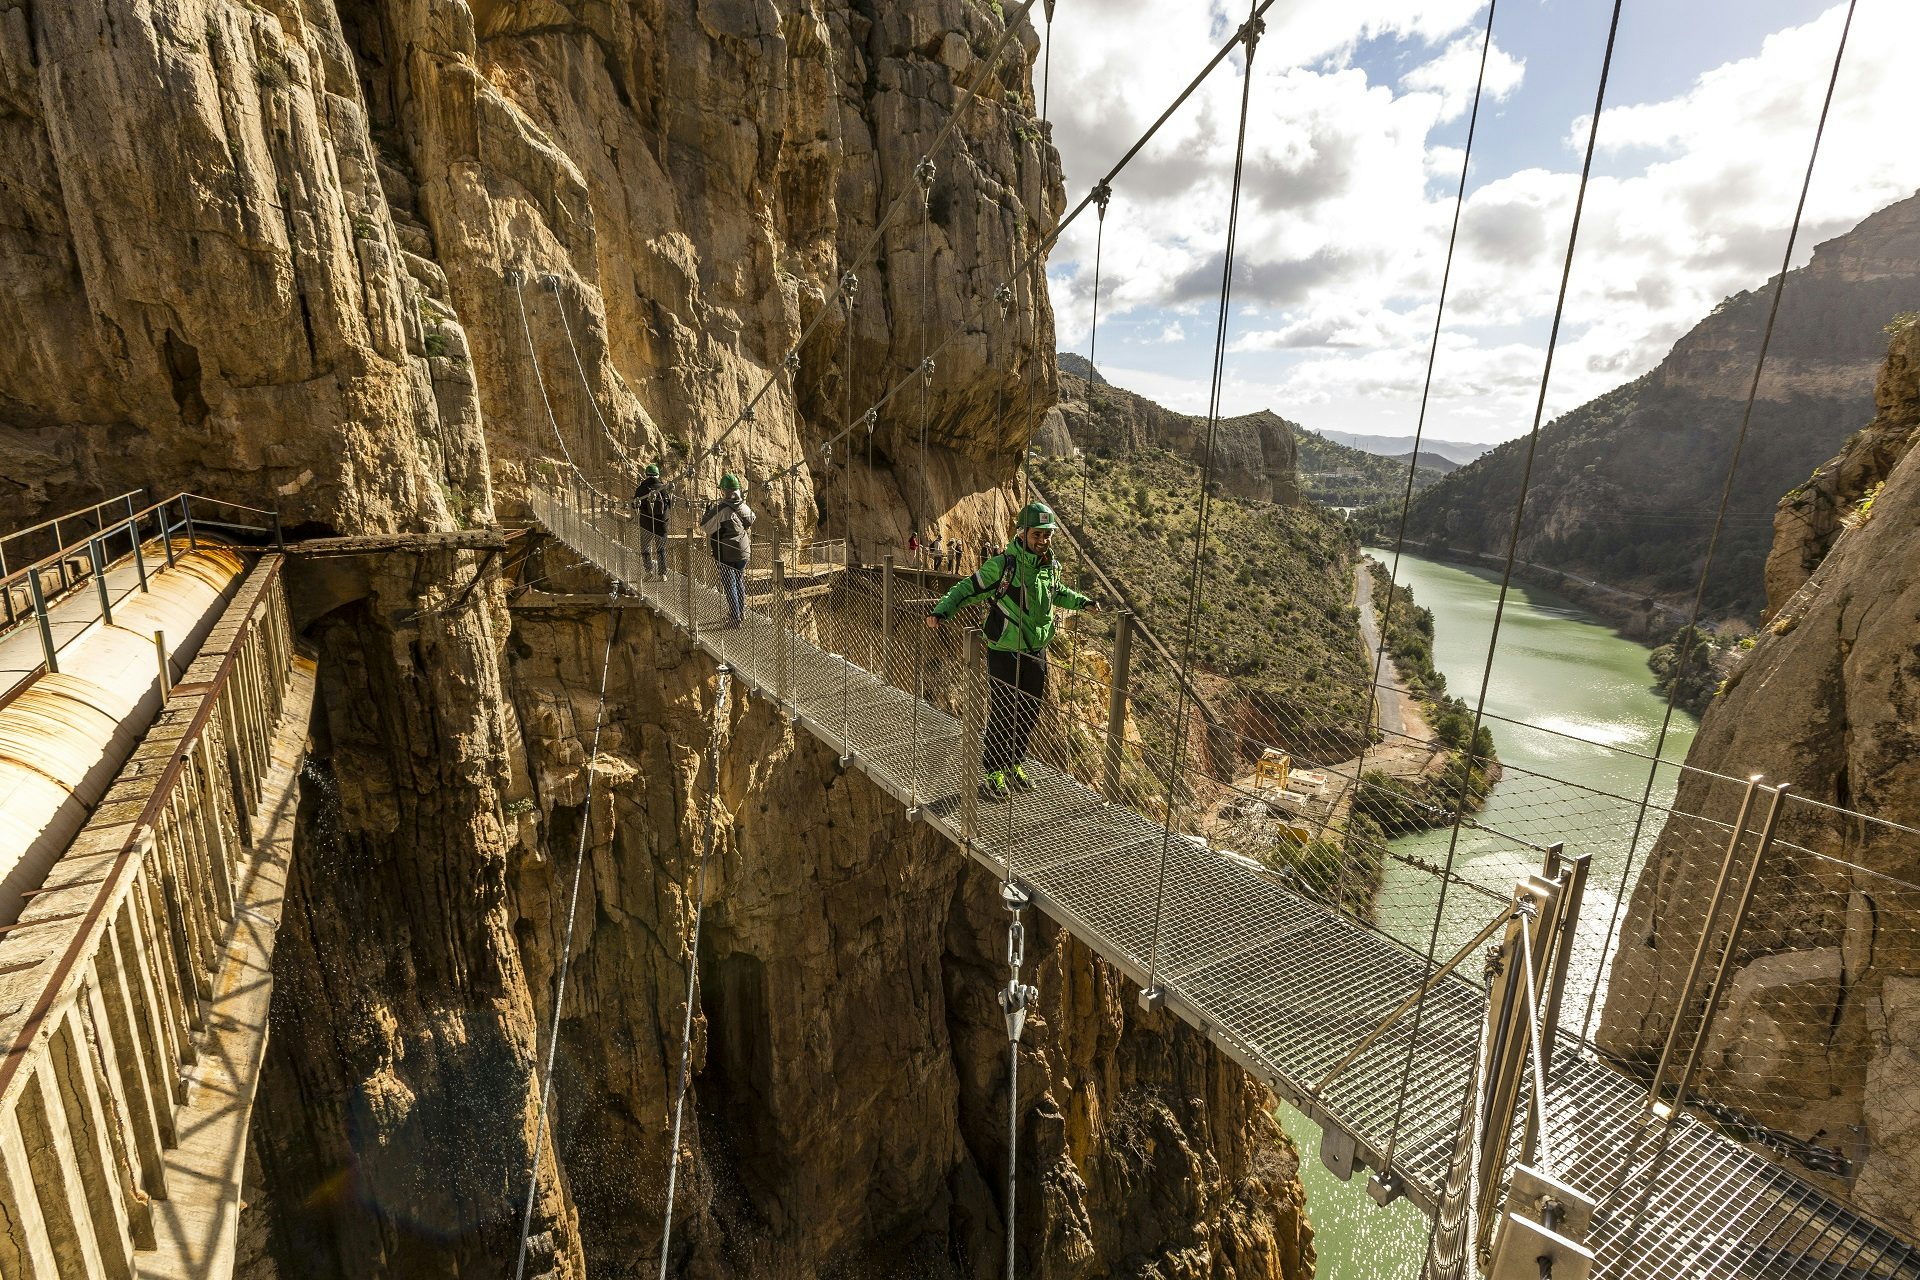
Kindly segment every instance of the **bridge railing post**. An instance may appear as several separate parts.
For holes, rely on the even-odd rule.
[[[1121,772],[1124,756],[1126,711],[1130,688],[1130,667],[1133,621],[1131,610],[1122,610],[1116,615],[1111,664],[1106,744],[1102,790],[1109,803],[1118,803],[1121,792]]]
[[[15,606],[12,586],[4,581],[10,576],[6,560],[5,543],[0,540],[0,607],[4,607],[5,626],[12,627],[18,620]]]
[[[787,709],[791,710],[792,647],[788,633],[790,624],[786,582],[786,567],[784,559],[775,559],[773,566],[773,595],[772,606],[774,626],[775,658],[774,686],[776,699]]]
[[[894,586],[895,582],[895,556],[889,552],[884,558],[881,574],[881,603],[880,624],[874,673],[883,684],[892,684],[891,667]]]
[[[103,621],[108,626],[113,625],[112,604],[107,579],[105,552],[100,537],[88,540],[87,547],[90,566],[95,582]]]
[[[29,568],[27,576],[30,609],[35,617],[43,651],[43,658],[48,674],[57,673],[59,669],[46,601],[38,568]]]
[[[685,624],[692,640],[697,644],[698,626],[694,611],[693,577],[694,573],[694,546],[697,530],[690,527],[686,534],[682,547],[681,565],[683,574],[682,593],[682,607]]]
[[[963,733],[959,749],[960,755],[958,771],[963,832],[970,846],[978,838],[979,803],[978,788],[972,784],[983,751],[986,717],[986,703],[991,694],[980,633],[975,627],[966,629],[963,650]]]
[[[142,593],[150,590],[137,518],[130,518],[125,526],[129,535],[138,579]]]

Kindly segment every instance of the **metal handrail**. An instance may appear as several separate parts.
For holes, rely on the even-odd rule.
[[[111,907],[129,892],[155,828],[172,799],[191,758],[221,704],[251,633],[271,610],[284,607],[284,597],[274,590],[283,562],[276,558],[265,569],[266,576],[211,678],[195,688],[177,687],[176,694],[200,698],[196,711],[166,761],[153,790],[119,846],[114,863],[99,882],[61,954],[48,971],[36,999],[12,1042],[0,1049],[0,1099],[6,1099],[49,1018],[81,976],[80,961],[99,948],[104,923]]]

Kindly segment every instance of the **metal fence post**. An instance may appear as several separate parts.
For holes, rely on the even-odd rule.
[[[164,630],[156,629],[152,634],[158,662],[161,699],[163,705],[172,693],[172,681],[169,658]]]
[[[113,625],[111,601],[107,580],[105,554],[99,537],[88,540],[87,546],[90,565],[96,584],[103,622],[109,626]]]
[[[47,673],[57,673],[59,668],[47,611],[47,607],[37,568],[30,568],[27,574],[30,606],[37,619]]]
[[[55,552],[60,580],[60,590],[64,592],[70,589],[72,584],[61,524],[61,517],[56,517],[52,522],[55,544]]]
[[[141,537],[136,518],[130,518],[125,527],[128,529],[139,583],[143,593],[150,590],[141,542]]]
[[[1116,616],[1111,668],[1105,764],[1102,791],[1109,803],[1117,803],[1120,792],[1120,777],[1124,754],[1126,708],[1130,689],[1130,658],[1133,624],[1132,611],[1122,610]]]
[[[1790,783],[1784,783],[1772,788],[1772,797],[1759,835],[1759,839],[1728,926],[1728,937],[1712,981],[1707,990],[1707,1001],[1676,1091],[1674,1105],[1676,1110],[1683,1106],[1697,1069],[1753,902],[1760,870],[1773,842],[1781,808]]]
[[[1736,820],[1720,864],[1714,887],[1706,904],[1704,917],[1685,981],[1676,997],[1672,1018],[1658,1064],[1649,1088],[1646,1103],[1649,1114],[1658,1113],[1663,1106],[1661,1091],[1679,1041],[1681,1020],[1692,1000],[1693,992],[1703,966],[1715,919],[1718,914],[1737,850],[1745,835],[1755,793],[1761,783],[1760,775],[1754,775],[1748,779]]]
[[[959,778],[963,833],[970,847],[977,839],[979,795],[977,786],[969,785],[983,752],[987,700],[991,695],[990,680],[985,671],[985,660],[979,630],[970,627],[966,630],[963,651],[965,702],[963,710],[964,734],[960,745]]]
[[[895,570],[895,556],[890,553],[885,555],[881,576],[881,613],[877,655],[875,661],[875,674],[882,683],[891,684],[891,640]]]
[[[197,535],[191,511],[188,495],[183,493],[180,497],[180,503],[183,514],[189,549],[197,551]]]
[[[785,561],[777,558],[773,564],[773,595],[772,606],[775,640],[777,647],[775,663],[775,696],[785,709],[791,711],[792,648],[787,642],[788,629]]]
[[[10,576],[7,568],[4,542],[0,540],[0,601],[3,601],[6,625],[11,626],[17,621],[11,584],[5,581]]]
[[[693,580],[693,560],[695,533],[691,528],[685,536],[682,558],[683,580],[683,611],[685,624],[694,643],[698,642],[698,626],[694,613]]]

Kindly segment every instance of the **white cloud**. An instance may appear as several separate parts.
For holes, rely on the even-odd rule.
[[[1162,344],[1170,344],[1182,342],[1187,338],[1182,323],[1176,319],[1167,323],[1152,341]]]
[[[1309,406],[1377,416],[1384,396],[1417,410],[1460,161],[1458,130],[1478,69],[1480,6],[1463,0],[1367,0],[1363,4],[1294,6],[1273,21],[1256,57],[1227,402],[1234,413],[1263,405],[1306,418]],[[1840,6],[1811,22],[1770,35],[1755,55],[1711,69],[1670,99],[1610,106],[1600,126],[1601,168],[1590,187],[1548,409],[1560,412],[1653,366],[1675,339],[1729,293],[1758,285],[1777,269],[1839,30]],[[1469,187],[1435,378],[1435,412],[1455,430],[1505,438],[1529,426],[1577,188],[1585,125],[1575,118],[1558,127],[1570,145],[1551,168],[1524,168]],[[1131,312],[1167,334],[1165,310],[1206,306],[1217,293],[1241,79],[1223,67],[1119,181],[1105,229],[1101,320]],[[1074,191],[1112,163],[1244,15],[1210,3],[1208,21],[1170,20],[1165,4],[1110,0],[1098,21],[1055,43],[1053,73],[1075,89],[1054,95],[1055,128]],[[1807,210],[1798,256],[1920,185],[1920,152],[1897,144],[1892,126],[1910,115],[1909,50],[1920,46],[1920,4],[1861,6]],[[1083,343],[1091,316],[1093,219],[1073,226],[1053,255],[1053,294],[1062,345]],[[1505,116],[1482,113],[1476,176],[1528,108],[1527,77],[1553,74],[1496,45],[1488,60],[1488,90],[1506,101]],[[1195,354],[1191,375],[1153,374],[1168,392],[1202,408],[1211,319],[1198,334],[1188,325],[1162,351]],[[1382,84],[1355,61],[1359,42],[1385,37],[1408,40],[1398,80]]]
[[[1455,40],[1437,57],[1413,69],[1401,77],[1400,83],[1406,89],[1439,94],[1442,102],[1440,120],[1452,120],[1467,112],[1472,105],[1476,85],[1480,83],[1482,40],[1481,36],[1469,35]],[[1501,49],[1496,39],[1486,54],[1485,95],[1490,100],[1504,99],[1521,84],[1525,63]]]

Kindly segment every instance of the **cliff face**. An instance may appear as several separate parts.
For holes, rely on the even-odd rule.
[[[1690,603],[1739,428],[1771,302],[1771,283],[1728,299],[1684,337],[1652,372],[1555,420],[1542,430],[1519,554],[1543,566]],[[1894,314],[1920,307],[1920,196],[1879,211],[1847,234],[1817,246],[1810,264],[1790,273],[1708,591],[1709,609],[1752,617],[1762,610],[1768,522],[1778,497],[1799,483],[1873,412],[1872,387],[1884,346],[1883,327]],[[1414,498],[1409,536],[1474,552],[1505,551],[1527,443],[1519,439],[1496,448]]]
[[[1160,448],[1202,464],[1207,453],[1207,418],[1175,412],[1145,397],[1110,384],[1081,358],[1062,354],[1060,388],[1063,400],[1044,420],[1038,442],[1050,453],[1061,457],[1075,446],[1121,455],[1143,447]],[[1296,427],[1269,410],[1220,420],[1214,442],[1215,472],[1223,491],[1243,498],[1293,505],[1301,500]]]
[[[880,6],[831,0],[629,0],[579,7],[539,0],[111,0],[91,5],[0,1],[0,525],[138,484],[281,506],[290,531],[444,530],[521,513],[529,461],[566,443],[593,475],[623,482],[621,455],[688,457],[730,420],[809,322],[897,192],[912,193],[862,277],[852,324],[831,313],[744,430],[700,472],[744,471],[765,518],[797,537],[827,525],[878,548],[938,519],[969,537],[1005,526],[1008,480],[1054,379],[1042,273],[1021,279],[1006,322],[989,295],[1060,211],[1057,165],[1030,117],[1034,32],[954,134],[924,214],[910,172],[1001,28],[992,7],[956,0]],[[618,631],[528,1275],[650,1274],[665,1180],[668,1094],[676,1057],[712,670],[635,609],[509,606],[511,580],[605,593],[529,533],[507,554],[407,552],[291,572],[301,628],[321,655],[321,693],[254,1142],[263,1177],[248,1210],[256,1276],[496,1275],[513,1254],[535,1135],[533,1076],[554,989],[607,627]],[[733,707],[724,726],[721,801],[676,1261],[684,1275],[992,1275],[1004,1123],[1004,1037],[990,989],[1004,937],[990,886],[760,708]],[[1267,1280],[1311,1266],[1288,1149],[1263,1112],[1267,1097],[1188,1032],[1135,1013],[1119,982],[1066,940],[1045,936],[1038,953],[1045,1002],[1022,1074],[1023,1250],[1037,1276],[1153,1275]],[[864,408],[967,314],[986,316],[943,353],[927,394],[899,396],[862,446],[769,478]]]
[[[1782,502],[1769,580],[1773,621],[1703,721],[1687,763],[1737,778],[1760,772],[1817,802],[1852,808],[1912,827],[1920,824],[1920,425],[1920,330],[1910,325],[1895,338],[1877,389],[1878,415],[1803,491]],[[1920,1225],[1920,953],[1914,934],[1920,843],[1907,832],[1800,805],[1789,807],[1729,984],[1729,998],[1710,1036],[1704,1079],[1710,1096],[1736,1105],[1768,1127],[1856,1158],[1846,1178],[1859,1203],[1913,1230]],[[1719,850],[1663,832],[1631,901],[1600,1034],[1606,1048],[1634,1058],[1655,1055],[1673,1010],[1718,863]],[[1690,775],[1682,784],[1677,807],[1731,823],[1738,789]],[[1806,858],[1793,846],[1840,855],[1845,864]],[[1832,520],[1808,518],[1830,507],[1842,513]]]

